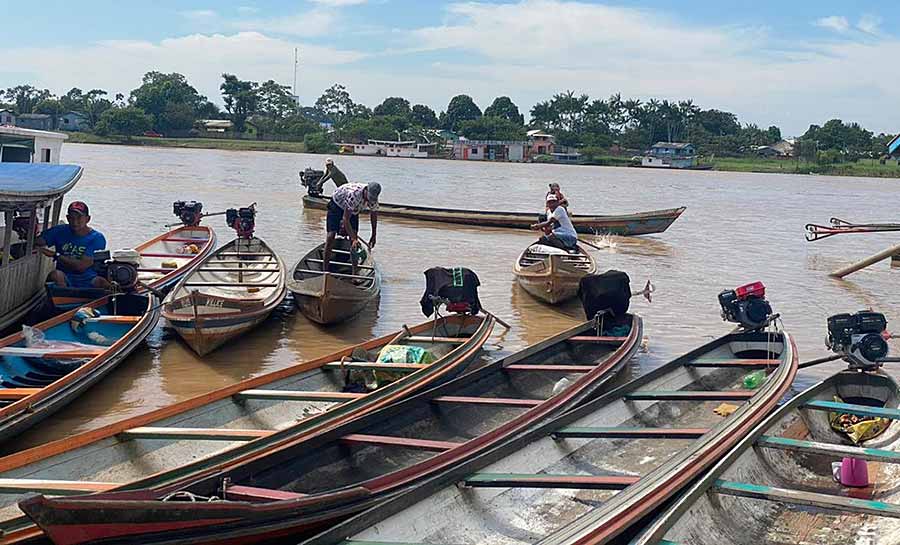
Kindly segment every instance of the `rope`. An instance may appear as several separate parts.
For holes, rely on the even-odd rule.
[[[187,500],[191,502],[210,502],[221,501],[221,498],[214,495],[206,497],[184,490],[186,491],[176,491],[165,496],[160,500],[164,502],[170,501]]]

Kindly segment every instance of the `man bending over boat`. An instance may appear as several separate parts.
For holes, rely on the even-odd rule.
[[[545,234],[541,238],[538,243],[547,245],[562,249],[568,250],[575,249],[577,244],[577,233],[564,207],[560,205],[559,200],[556,195],[552,193],[548,193],[546,197],[546,204],[549,212],[547,221],[534,224],[530,226],[532,230],[543,230]]]
[[[338,188],[348,183],[348,181],[344,173],[338,169],[331,158],[327,158],[325,162],[325,172],[316,184],[316,188],[317,194],[321,195],[322,189],[324,185],[329,179],[333,181],[337,189]]]
[[[375,181],[366,185],[355,183],[347,183],[340,186],[335,190],[328,204],[326,226],[327,231],[322,270],[328,272],[330,263],[332,249],[337,235],[343,227],[351,241],[351,252],[358,247],[359,213],[365,210],[370,211],[371,229],[371,236],[369,240],[369,247],[374,248],[376,241],[378,200],[381,190],[381,185]]]
[[[105,236],[88,226],[90,219],[89,208],[83,201],[73,201],[67,209],[67,224],[56,225],[40,234],[35,243],[43,254],[54,259],[56,266],[47,279],[62,287],[88,288],[92,287],[107,289],[111,287],[107,280],[98,276],[94,268],[93,253],[106,247]]]

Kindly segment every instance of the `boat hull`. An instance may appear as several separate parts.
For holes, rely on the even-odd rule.
[[[486,227],[528,229],[537,219],[537,214],[517,212],[498,212],[413,206],[379,203],[378,216]],[[633,236],[660,233],[666,231],[680,216],[686,207],[680,207],[625,215],[581,215],[577,214],[570,216],[577,232],[584,234]],[[326,209],[330,197],[318,197],[303,195],[304,208],[322,210]]]
[[[552,255],[536,263],[523,266],[523,254],[516,263],[514,271],[518,283],[528,293],[538,299],[552,305],[558,304],[574,298],[578,292],[580,279],[589,274],[594,274],[596,270],[596,265],[592,258],[582,248],[582,254],[588,258],[589,267],[581,269],[567,262],[568,256],[564,255]]]

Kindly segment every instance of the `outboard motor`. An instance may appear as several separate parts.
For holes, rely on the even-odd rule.
[[[202,203],[195,201],[175,201],[173,204],[173,212],[185,226],[198,226],[203,216],[202,211]]]
[[[138,251],[131,249],[124,249],[111,252],[107,250],[94,252],[94,268],[98,275],[103,277],[123,292],[132,292],[138,284],[138,270],[140,263],[140,255]]]
[[[420,301],[422,311],[425,316],[431,316],[435,311],[435,307],[443,304],[449,312],[475,315],[481,311],[481,306],[478,296],[478,288],[480,281],[476,274],[468,268],[457,267],[452,269],[437,267],[428,269],[424,272],[426,279],[426,289]]]
[[[317,182],[325,175],[324,171],[313,169],[308,167],[299,173],[302,186],[307,188],[308,195],[317,196],[321,195],[321,188]]]
[[[843,313],[831,316],[827,320],[828,336],[826,340],[826,346],[834,352],[841,355],[850,365],[851,369],[873,370],[878,368],[888,356],[889,349],[886,339],[888,335],[886,326],[887,322],[884,314],[871,311],[861,311],[854,314]]]
[[[586,319],[592,320],[599,314],[607,314],[616,319],[623,318],[629,309],[631,295],[630,278],[624,271],[610,270],[602,274],[588,275],[582,278],[579,282],[578,296],[581,300]]]
[[[252,238],[255,228],[256,202],[248,207],[244,207],[237,209],[231,208],[226,211],[226,221],[227,225],[235,230],[239,238]]]
[[[744,329],[750,331],[766,327],[773,317],[773,312],[769,303],[765,298],[765,287],[762,282],[755,282],[730,290],[722,291],[718,296],[723,320],[739,324]]]

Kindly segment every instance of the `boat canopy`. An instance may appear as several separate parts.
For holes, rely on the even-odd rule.
[[[75,165],[38,164],[28,163],[0,163],[0,207],[7,208],[10,203],[30,204],[33,208],[34,203],[50,200],[60,196],[70,190],[80,178],[82,174],[82,167]]]

